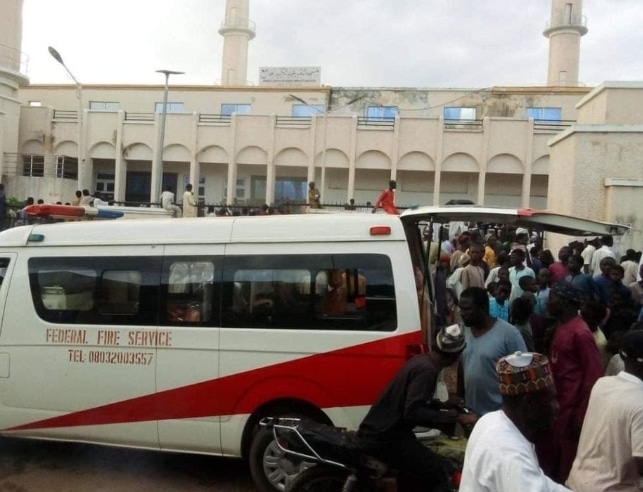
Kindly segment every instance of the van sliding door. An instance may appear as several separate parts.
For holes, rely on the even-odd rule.
[[[219,373],[219,299],[218,294],[222,269],[223,245],[178,246],[170,245],[165,248],[161,285],[159,333],[167,333],[167,343],[158,347],[157,384],[157,396],[160,403],[158,429],[161,448],[167,450],[213,453],[220,453],[220,426],[221,404]]]

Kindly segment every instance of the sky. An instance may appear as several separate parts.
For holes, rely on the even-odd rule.
[[[250,18],[255,22],[257,35],[249,47],[248,80],[257,84],[260,66],[321,66],[322,84],[340,87],[379,87],[478,88],[496,86],[545,85],[547,76],[548,41],[542,33],[550,16],[551,0],[250,0]],[[30,58],[27,73],[32,84],[72,83],[64,69],[48,54],[47,47],[53,45],[71,71],[82,84],[162,84],[163,76],[155,72],[161,68],[186,72],[170,80],[172,84],[207,85],[220,83],[223,39],[217,32],[225,15],[225,0],[28,0],[24,0],[22,50]],[[580,80],[587,86],[594,86],[606,80],[643,80],[643,0],[584,0],[583,9],[589,32],[581,40]]]

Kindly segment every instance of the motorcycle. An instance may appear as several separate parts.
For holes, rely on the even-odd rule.
[[[272,430],[276,443],[283,452],[299,459],[310,465],[301,471],[286,487],[286,492],[368,492],[372,491],[397,492],[415,492],[426,491],[426,484],[420,483],[415,477],[400,473],[381,460],[368,455],[358,446],[354,431],[296,418],[286,418],[266,417],[259,424]],[[442,436],[440,440],[433,434],[429,433],[429,447],[441,455],[451,479],[452,490],[456,491],[459,485],[465,446],[460,442],[456,453],[448,443],[452,438]],[[448,452],[441,452],[440,448],[451,448]]]

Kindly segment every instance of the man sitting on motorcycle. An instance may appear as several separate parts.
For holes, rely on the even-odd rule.
[[[461,423],[462,425],[473,424],[477,418],[470,414],[460,414],[453,409],[447,409],[433,401],[439,372],[457,361],[465,345],[463,329],[458,325],[451,325],[438,332],[435,345],[430,353],[416,356],[407,362],[397,373],[373,405],[358,429],[357,438],[360,448],[377,458],[388,463],[402,473],[414,475],[427,485],[427,490],[438,492],[451,490],[450,479],[442,458],[431,451],[416,439],[413,429],[419,426],[435,428],[445,424]]]

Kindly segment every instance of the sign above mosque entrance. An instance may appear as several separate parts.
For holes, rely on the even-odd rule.
[[[321,82],[321,67],[260,67],[259,72],[259,85],[284,85],[291,86],[295,85],[310,86],[320,86]]]

